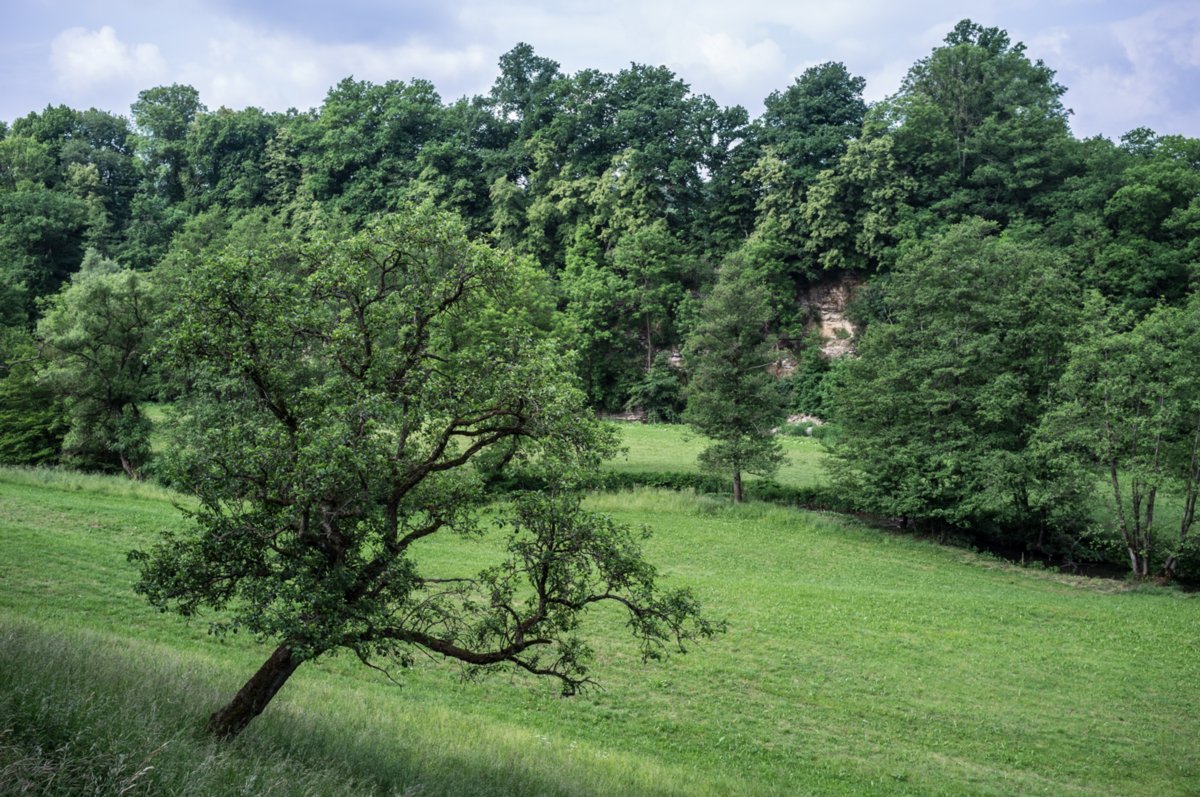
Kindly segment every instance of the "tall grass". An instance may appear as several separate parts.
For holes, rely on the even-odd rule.
[[[304,795],[379,794],[390,792],[352,773],[344,763],[335,759],[304,760],[262,738],[245,745],[223,746],[198,735],[203,709],[217,697],[207,679],[196,678],[195,663],[167,648],[77,632],[48,633],[30,624],[0,620],[0,792],[11,794],[70,795],[160,795],[279,794]]]

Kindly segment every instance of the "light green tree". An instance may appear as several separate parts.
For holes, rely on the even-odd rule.
[[[86,466],[119,467],[131,478],[137,478],[150,455],[150,425],[142,406],[153,398],[156,386],[155,370],[148,356],[156,319],[162,304],[148,276],[119,266],[92,251],[84,261],[84,266],[62,290],[44,303],[44,314],[37,329],[45,362],[38,379],[64,402],[70,427],[63,444],[68,460]]]
[[[1156,573],[1166,581],[1174,577],[1194,523],[1197,498],[1200,493],[1200,380],[1195,369],[1200,357],[1200,295],[1194,295],[1185,308],[1159,307],[1130,329],[1099,295],[1093,295],[1088,303],[1086,333],[1072,349],[1070,363],[1058,387],[1056,406],[1043,423],[1038,437],[1045,448],[1076,466],[1075,477],[1086,486],[1094,485],[1098,469],[1115,518],[1115,527],[1135,578],[1146,578]],[[1171,541],[1162,552],[1164,529],[1160,499],[1168,491],[1182,496],[1183,506]]]

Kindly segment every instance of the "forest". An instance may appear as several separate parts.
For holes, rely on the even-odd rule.
[[[190,269],[223,252],[251,252],[355,233],[383,215],[421,206],[450,213],[468,236],[521,259],[545,277],[537,298],[594,411],[692,424],[725,443],[712,468],[771,472],[769,431],[790,414],[827,420],[833,475],[854,508],[940,534],[963,531],[1059,561],[1122,560],[1137,577],[1196,575],[1196,549],[1189,539],[1200,469],[1200,395],[1189,372],[1200,342],[1200,299],[1192,298],[1200,236],[1200,141],[1138,128],[1117,141],[1073,138],[1054,73],[999,30],[963,21],[909,71],[898,94],[870,106],[861,99],[865,82],[837,62],[816,66],[768,97],[759,119],[698,94],[667,68],[633,64],[615,75],[587,69],[570,75],[523,43],[500,58],[500,75],[488,94],[445,102],[429,81],[340,81],[317,109],[280,113],[207,107],[185,84],[145,89],[127,116],[52,106],[0,128],[0,311],[5,342],[0,370],[0,461],[152,474],[146,402],[173,401],[183,388],[148,355]],[[816,333],[820,312],[802,299],[811,288],[850,280],[854,356],[830,358]],[[702,354],[733,333],[739,335],[740,369],[777,375],[752,387],[733,386]],[[1101,481],[1117,522],[1111,534],[1098,531],[1092,516]],[[1161,491],[1181,504],[1156,514]]]
[[[664,66],[568,73],[524,43],[506,52],[489,93],[446,101],[429,81],[340,81],[312,110],[210,109],[191,85],[147,87],[126,115],[52,105],[0,126],[0,584],[0,781],[60,793],[250,793],[271,783],[290,793],[468,794],[1183,793],[1200,760],[1173,742],[1194,735],[1195,615],[1190,592],[1200,581],[1200,544],[1193,533],[1200,469],[1200,140],[1138,128],[1116,140],[1074,137],[1056,73],[1001,30],[963,20],[880,102],[864,101],[865,80],[831,61],[766,96],[761,117],[714,102]],[[491,669],[532,677],[571,697],[616,678],[617,692],[558,709],[474,683]],[[351,665],[412,685],[413,727],[374,707],[390,704]],[[306,661],[300,695],[340,717],[335,727],[289,703],[251,724]],[[360,715],[406,739],[398,755],[343,718]],[[829,743],[798,768],[789,753],[793,732]],[[1154,736],[1154,777],[1129,775]],[[424,659],[457,664],[462,682],[432,674]],[[699,663],[639,666],[688,649]],[[546,760],[536,744],[579,737]],[[201,653],[192,636],[218,637],[220,654]],[[222,687],[198,694],[184,671]],[[228,684],[259,667],[232,700]],[[79,703],[71,679],[93,684]],[[726,695],[711,673],[732,673]],[[1090,673],[1074,682],[1063,661]]]
[[[458,218],[466,234],[520,257],[545,276],[551,326],[574,365],[590,407],[601,413],[637,412],[649,420],[683,421],[706,322],[743,330],[743,360],[769,358],[779,378],[757,388],[757,400],[726,401],[732,386],[701,375],[691,420],[707,415],[704,433],[739,424],[739,440],[780,425],[781,413],[825,419],[836,478],[857,508],[943,534],[961,528],[1060,560],[1126,558],[1135,575],[1195,574],[1195,547],[1189,544],[1199,463],[1200,399],[1187,367],[1200,343],[1194,265],[1200,259],[1200,141],[1138,128],[1117,141],[1073,138],[1062,85],[1002,30],[957,24],[941,45],[911,67],[898,94],[870,106],[862,100],[865,82],[834,62],[813,67],[764,101],[764,113],[752,121],[741,107],[722,108],[663,66],[569,73],[519,43],[500,59],[500,76],[486,95],[445,102],[430,82],[388,82],[381,86],[349,78],[334,86],[319,109],[206,109],[198,92],[185,84],[142,90],[128,115],[51,106],[0,127],[0,460],[18,464],[62,463],[136,475],[149,465],[145,402],[170,401],[180,390],[147,356],[179,281],[200,259],[355,232],[379,216],[425,204]],[[819,312],[802,298],[814,286],[850,280],[854,356],[823,355]],[[1116,539],[1095,532],[1091,509],[1098,479],[1115,507]],[[720,307],[719,282],[755,285],[752,301]],[[737,469],[771,468],[769,453],[737,453]],[[1178,513],[1157,513],[1160,491],[1181,496]]]

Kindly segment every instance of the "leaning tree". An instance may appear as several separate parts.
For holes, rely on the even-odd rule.
[[[191,389],[177,408],[175,443],[165,468],[170,478],[199,499],[186,531],[169,536],[152,551],[130,554],[142,570],[138,588],[156,606],[190,615],[204,608],[219,609],[217,630],[243,628],[278,647],[235,697],[211,717],[207,730],[216,736],[233,737],[258,715],[301,663],[343,648],[367,662],[407,661],[420,649],[475,668],[509,667],[559,679],[566,694],[587,683],[588,648],[580,633],[582,615],[595,603],[623,605],[645,656],[656,657],[665,646],[714,631],[687,590],[662,590],[630,529],[582,510],[568,489],[613,443],[593,419],[553,339],[537,271],[468,238],[457,220],[424,207],[387,218],[347,241],[322,240],[288,253],[226,255],[200,263],[180,280],[160,346],[164,360]],[[495,563],[480,572],[435,570],[422,555],[433,537],[449,531],[497,551]],[[537,470],[555,489],[488,504],[481,473],[495,471],[498,462]],[[505,542],[497,547],[487,528],[502,525]]]

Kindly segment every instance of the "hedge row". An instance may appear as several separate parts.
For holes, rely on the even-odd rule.
[[[699,494],[726,495],[731,494],[732,486],[729,479],[709,474],[666,471],[638,472],[623,472],[605,471],[594,476],[583,486],[589,490],[616,491],[643,488],[691,491]],[[851,512],[858,511],[848,500],[836,495],[827,487],[818,486],[796,487],[782,485],[772,481],[752,480],[744,483],[747,498],[806,509]],[[492,488],[500,492],[544,489],[547,485],[543,479],[519,473],[493,483]]]

